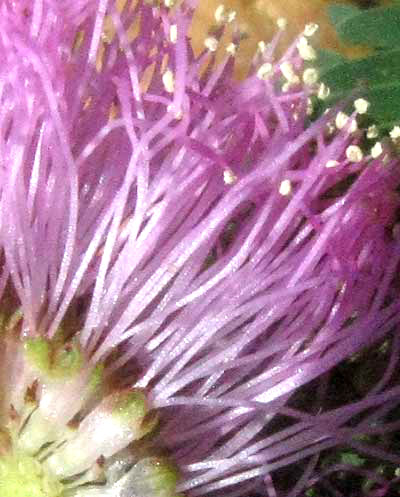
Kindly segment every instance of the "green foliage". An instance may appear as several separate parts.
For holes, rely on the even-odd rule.
[[[343,464],[348,464],[357,467],[361,467],[365,464],[366,460],[365,459],[360,457],[358,454],[350,452],[343,452],[340,457],[340,462]]]
[[[362,10],[353,6],[334,4],[329,9],[329,16],[338,34],[343,41],[350,44],[364,45],[369,47],[378,48],[386,48],[391,49],[400,43],[400,5],[395,5],[388,7],[379,7],[366,10]]]
[[[400,123],[400,2],[388,7],[380,7],[363,10],[353,6],[334,4],[329,9],[330,19],[342,41],[348,44],[364,45],[370,49],[370,53],[365,57],[354,60],[350,60],[335,52],[323,51],[319,53],[319,69],[322,81],[330,87],[331,94],[328,100],[322,105],[327,108],[337,101],[352,97],[361,96],[369,100],[371,104],[368,114],[370,122],[375,123],[380,131],[386,132],[396,124]]]

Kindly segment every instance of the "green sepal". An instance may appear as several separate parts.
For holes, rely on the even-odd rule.
[[[42,372],[48,374],[50,367],[50,356],[51,350],[49,342],[45,339],[40,337],[41,338],[32,338],[28,339],[23,342],[23,347],[26,357],[31,364]]]
[[[136,389],[117,392],[112,395],[112,414],[123,419],[127,422],[139,419],[143,419],[148,412],[148,406],[146,396],[142,391]]]
[[[33,457],[19,453],[13,453],[0,458],[0,469],[1,493],[2,497],[58,497],[62,495],[63,485],[49,473],[45,471],[40,463]]]
[[[96,391],[102,385],[104,376],[104,364],[100,363],[96,364],[92,371],[91,371],[88,383],[89,392],[92,393]]]
[[[60,347],[56,347],[52,359],[52,371],[51,369],[52,376],[59,377],[73,376],[79,372],[83,368],[85,361],[83,353],[80,346],[77,342],[72,342]]]
[[[178,481],[178,472],[177,467],[170,462],[165,459],[153,458],[147,460],[147,463],[152,466],[152,487],[157,494],[166,495],[174,495]]]
[[[44,375],[56,379],[61,379],[74,376],[81,371],[85,364],[85,358],[81,348],[78,342],[74,341],[65,344],[39,337],[40,338],[29,338],[23,342],[23,347],[28,361]]]

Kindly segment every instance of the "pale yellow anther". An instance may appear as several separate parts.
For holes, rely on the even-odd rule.
[[[372,125],[368,127],[366,136],[367,136],[368,139],[372,139],[377,138],[379,133],[376,125]]]
[[[170,25],[169,36],[171,43],[175,44],[177,42],[178,36],[178,29],[176,24]]]
[[[282,17],[279,17],[276,22],[277,25],[279,29],[284,30],[287,26],[287,19]]]
[[[324,100],[328,98],[330,94],[330,89],[326,84],[322,83],[319,86],[317,94],[318,99],[323,100]]]
[[[279,188],[279,192],[282,196],[286,196],[290,194],[292,190],[292,185],[289,179],[286,179],[282,181]]]
[[[257,78],[265,80],[271,77],[273,73],[273,67],[271,63],[265,62],[267,63],[262,64],[257,71]]]
[[[226,48],[226,52],[233,56],[236,54],[237,50],[237,45],[234,43],[232,42],[228,44]]]
[[[224,23],[225,13],[225,6],[222,4],[220,4],[215,11],[214,17],[215,15],[215,20],[219,23]]]
[[[165,89],[168,93],[173,93],[174,91],[175,84],[175,80],[173,72],[169,69],[167,69],[164,73],[162,77],[163,84]]]
[[[281,73],[288,82],[293,82],[297,79],[298,81],[298,77],[294,71],[293,65],[288,61],[284,61],[280,66]]]
[[[257,45],[257,50],[262,54],[266,51],[267,47],[267,43],[264,41],[259,41]]]
[[[337,129],[341,130],[342,129],[347,125],[349,118],[349,117],[346,113],[342,112],[338,112],[336,116],[335,122]],[[351,133],[355,132],[358,128],[357,123],[355,119],[352,119],[350,126],[348,130]]]
[[[380,142],[376,142],[374,146],[371,149],[371,155],[374,159],[380,156],[383,152],[383,148],[381,143]]]
[[[175,5],[175,1],[177,0],[164,0],[164,4],[167,8],[171,8]]]
[[[332,135],[336,130],[336,129],[334,124],[330,122],[328,122],[326,126],[326,128],[328,135]]]
[[[217,50],[218,46],[218,40],[214,37],[207,37],[204,42],[205,47],[209,50],[209,51],[214,52]]]
[[[175,119],[177,120],[181,120],[183,116],[183,111],[180,109],[177,110],[173,104],[169,104],[171,105],[168,105],[167,110],[168,112],[173,113]]]
[[[370,103],[366,100],[362,98],[361,98],[354,100],[354,107],[357,113],[360,114],[364,114],[367,112],[370,105]]]
[[[308,61],[315,60],[316,58],[316,53],[314,49],[311,45],[310,46],[306,37],[302,36],[299,40],[297,44],[297,48],[300,56],[303,60]]]
[[[215,19],[218,24],[228,24],[234,21],[236,17],[236,12],[233,10],[226,10],[224,5],[220,4],[215,11],[214,15]]]
[[[351,162],[357,163],[362,161],[363,157],[363,153],[360,147],[356,145],[350,145],[346,150],[346,155],[347,159]]]
[[[318,31],[319,27],[319,25],[315,23],[309,23],[305,25],[304,34],[306,37],[310,37],[312,36]]]
[[[389,134],[392,140],[398,140],[396,139],[400,138],[400,126],[394,126],[392,130],[391,130]]]
[[[326,168],[332,168],[337,167],[340,163],[338,161],[334,160],[328,160],[325,165]]]
[[[309,44],[309,42],[307,38],[303,36],[300,36],[296,45],[297,47],[304,46],[308,46]]]
[[[307,85],[311,86],[317,83],[319,77],[319,73],[318,72],[315,68],[307,68],[303,73],[303,82]]]
[[[232,10],[230,10],[227,14],[227,23],[232,23],[236,18],[236,11]]]
[[[335,119],[335,124],[337,128],[338,129],[342,129],[346,124],[349,118],[349,117],[346,113],[342,112],[338,112]]]
[[[237,180],[237,176],[234,174],[232,170],[228,169],[226,170],[224,170],[223,174],[224,182],[226,185],[230,185],[234,184]]]
[[[311,99],[312,98],[307,98],[306,113],[308,116],[312,115],[314,109],[313,108],[313,103]]]

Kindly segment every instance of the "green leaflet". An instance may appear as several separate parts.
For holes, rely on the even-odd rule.
[[[344,99],[352,95],[365,97],[371,104],[368,114],[373,121],[382,129],[389,129],[400,120],[400,49],[393,49],[379,52],[359,60],[347,60],[340,56],[336,57],[330,53],[322,53],[319,67],[321,80],[325,82],[331,89],[331,96],[326,102],[327,107],[336,101]]]
[[[398,45],[400,41],[400,5],[395,5],[388,7],[381,7],[362,10],[353,6],[334,4],[328,10],[330,19],[342,41],[351,44],[360,44],[375,48],[391,48]]]
[[[342,41],[351,44],[362,44],[373,49],[370,55],[360,59],[354,60],[347,59],[338,53],[327,51],[320,51],[319,55],[318,66],[320,73],[320,79],[330,87],[331,93],[329,99],[322,104],[321,111],[339,100],[354,97],[361,96],[367,99],[371,104],[365,124],[375,123],[381,132],[387,132],[396,124],[400,124],[400,47],[400,22],[400,1],[396,5],[365,10],[346,5],[332,5],[329,9],[329,14],[332,22]]]

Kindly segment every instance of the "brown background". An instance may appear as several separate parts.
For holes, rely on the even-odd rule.
[[[200,0],[193,24],[192,33],[193,44],[196,51],[201,50],[211,26],[215,23],[214,14],[215,10],[221,3],[237,12],[237,21],[241,31],[247,34],[247,38],[242,41],[240,49],[236,57],[239,75],[243,76],[255,51],[258,42],[262,40],[268,41],[276,28],[276,18],[285,17],[289,23],[285,35],[286,43],[304,28],[305,23],[316,22],[321,26],[316,38],[322,46],[338,50],[350,56],[359,56],[366,52],[362,47],[347,48],[340,44],[328,20],[326,9],[331,0],[228,0],[224,1],[218,0]],[[378,2],[371,0],[337,0],[341,3],[348,3],[357,4],[365,7],[384,2]],[[229,36],[227,35],[224,40],[226,45]]]

